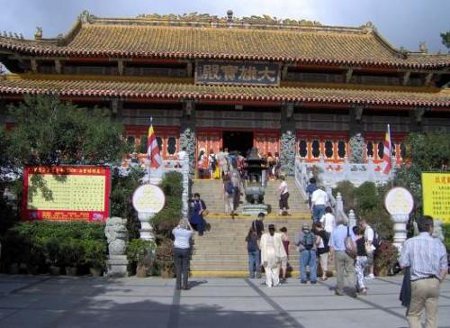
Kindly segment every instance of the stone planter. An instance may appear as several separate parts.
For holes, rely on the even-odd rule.
[[[59,266],[51,265],[49,267],[49,271],[50,275],[60,275],[61,273],[61,268]]]
[[[69,276],[77,276],[78,272],[78,268],[75,266],[66,266],[65,269],[66,275]]]
[[[161,277],[166,279],[170,279],[174,277],[174,271],[173,264],[171,263],[162,266],[160,272]]]
[[[101,268],[91,267],[90,266],[89,271],[91,275],[91,276],[96,277],[101,277],[103,273],[103,269]]]
[[[147,277],[147,267],[143,264],[138,263],[136,267],[136,277],[143,278]]]
[[[17,263],[11,263],[9,266],[8,270],[9,274],[18,274],[19,272],[19,264]]]

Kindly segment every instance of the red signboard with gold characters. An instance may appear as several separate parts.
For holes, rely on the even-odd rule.
[[[104,222],[109,216],[111,180],[111,171],[109,167],[95,166],[36,166],[34,167],[26,167],[24,173],[24,192],[22,204],[22,219],[27,220],[80,221],[97,221]]]

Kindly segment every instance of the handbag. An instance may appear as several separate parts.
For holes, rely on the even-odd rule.
[[[368,256],[372,255],[373,251],[375,250],[375,248],[370,242],[366,241],[365,244],[365,249],[366,253]]]
[[[208,216],[209,212],[209,211],[210,210],[206,209],[202,211],[202,216],[204,217]]]
[[[356,245],[354,241],[350,235],[349,228],[349,226],[347,226],[347,235],[345,238],[344,242],[345,246],[345,253],[353,259],[355,259],[357,255],[357,250]]]

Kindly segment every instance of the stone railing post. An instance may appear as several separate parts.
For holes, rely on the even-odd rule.
[[[349,212],[348,219],[348,223],[349,227],[352,227],[356,225],[356,217],[355,213],[353,209],[352,208]]]
[[[336,198],[336,212],[343,212],[344,207],[343,206],[343,201],[342,196],[340,192],[338,192]]]

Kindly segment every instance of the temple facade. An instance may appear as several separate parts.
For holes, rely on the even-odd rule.
[[[407,134],[414,131],[450,132],[450,54],[428,54],[424,45],[418,53],[396,49],[385,40],[371,23],[358,27],[332,27],[309,21],[279,20],[269,17],[235,18],[230,10],[224,18],[207,15],[145,15],[130,19],[116,18],[98,18],[84,11],[68,33],[51,39],[44,37],[42,29],[37,29],[34,40],[28,40],[16,35],[0,35],[0,60],[11,73],[0,77],[0,123],[14,125],[6,110],[8,104],[18,102],[27,94],[56,94],[62,99],[87,107],[99,106],[109,108],[116,119],[125,124],[128,141],[135,145],[136,152],[145,152],[147,131],[151,116],[164,159],[172,159],[183,146],[187,148],[193,162],[200,150],[219,152],[220,147],[245,153],[252,147],[257,147],[261,153],[279,153],[283,166],[289,172],[297,156],[311,163],[321,160],[338,164],[350,156],[349,140],[353,135],[362,134],[366,145],[365,157],[378,164],[383,158],[383,143],[386,126],[390,123],[395,159],[401,163],[406,151],[402,143]]]

